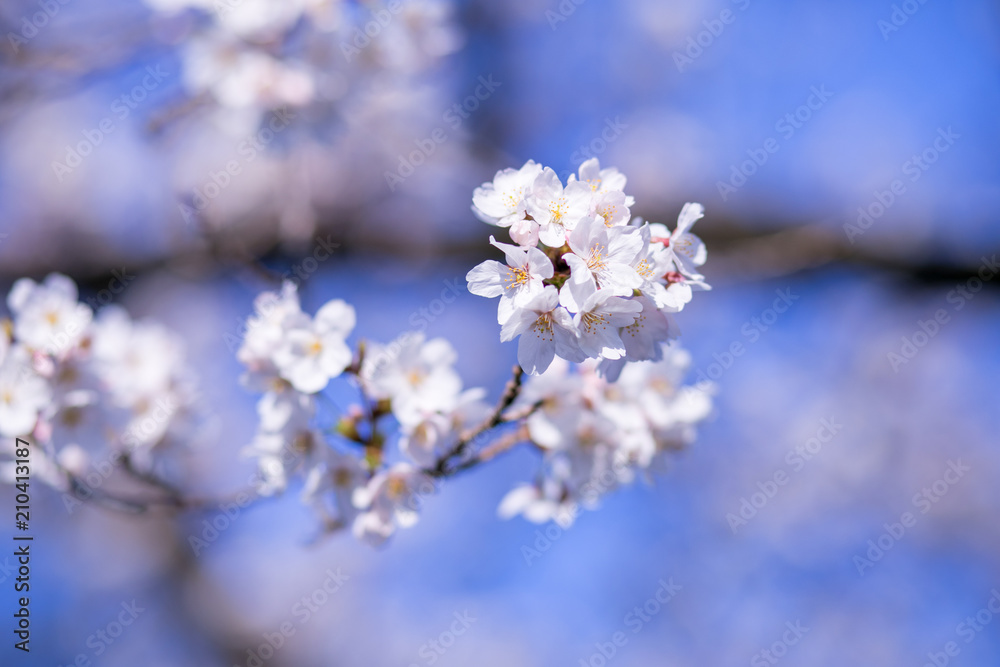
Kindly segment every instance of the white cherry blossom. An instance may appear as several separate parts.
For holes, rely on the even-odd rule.
[[[153,399],[175,385],[184,369],[184,354],[182,345],[175,335],[158,323],[147,321],[133,321],[122,307],[110,306],[101,310],[95,325],[93,345],[94,362],[98,373],[120,406],[130,407],[142,400]]]
[[[303,314],[301,308],[296,286],[290,281],[285,281],[280,292],[264,292],[254,300],[254,314],[246,321],[243,341],[236,354],[238,360],[246,366],[247,370],[242,379],[248,387],[262,391],[280,389],[285,382],[280,377],[280,372],[275,362],[275,355],[282,346],[286,332],[296,323],[302,321]]]
[[[655,302],[643,296],[632,299],[642,305],[642,311],[637,314],[635,322],[622,328],[620,334],[626,353],[625,357],[615,360],[605,359],[600,362],[599,372],[611,382],[616,381],[628,362],[651,360],[658,360],[662,358],[662,343],[679,337],[679,331],[672,315],[658,308]]]
[[[578,170],[579,181],[588,185],[593,193],[597,196],[613,192],[623,192],[626,186],[627,178],[615,167],[601,169],[598,158],[594,157],[587,160],[581,164]],[[631,207],[634,203],[634,199],[628,196],[624,199],[626,206]],[[575,180],[578,175],[570,175],[570,181]]]
[[[484,401],[485,391],[481,387],[464,391],[458,398],[454,409],[446,412],[436,412],[425,415],[422,420],[411,426],[407,424],[402,431],[399,444],[401,451],[415,463],[426,468],[432,467],[438,459],[456,446],[462,433],[467,429],[483,421],[490,414],[491,407]]]
[[[370,345],[366,352],[361,371],[361,378],[371,398],[391,400],[393,414],[405,428],[421,421],[425,416],[435,412],[449,412],[455,408],[462,388],[461,379],[453,368],[457,356],[451,344],[443,338],[437,338],[427,341],[423,332],[411,332],[401,336],[387,346]]]
[[[554,286],[549,285],[516,310],[514,314],[503,326],[501,332],[501,341],[506,342],[520,336],[518,347],[518,360],[521,367],[529,374],[536,375],[544,371],[551,363],[555,355],[571,361],[581,361],[586,357],[580,348],[575,328],[571,316],[567,310],[559,305],[559,294]]]
[[[99,395],[93,392],[77,390],[64,395],[58,406],[49,403],[48,409],[55,411],[47,420],[51,428],[49,440],[58,451],[69,446],[79,447],[79,454],[88,460],[100,455],[108,443],[114,441],[114,431],[105,406],[101,405]]]
[[[619,296],[627,296],[642,285],[642,279],[632,264],[643,248],[643,239],[638,229],[627,227],[606,227],[600,217],[588,217],[583,220],[570,235],[569,244],[572,251],[562,257],[570,267],[573,282],[595,281],[598,288]]]
[[[642,310],[637,314],[635,322],[624,327],[621,333],[621,337],[625,346],[627,359],[633,361],[656,359],[660,358],[662,351],[660,344],[678,336],[679,332],[671,315],[663,312],[657,308],[655,303],[645,297],[640,296],[633,299],[642,306]]]
[[[0,364],[1,366],[10,348],[11,344],[10,334],[12,327],[9,321],[5,320],[0,320]]]
[[[23,436],[29,434],[34,428],[40,413],[48,403],[51,393],[48,383],[33,370],[29,353],[23,347],[15,346],[8,351],[0,367],[0,435],[7,437]]]
[[[377,547],[394,533],[397,527],[407,528],[412,526],[418,521],[420,508],[424,499],[436,491],[434,480],[409,463],[397,463],[390,468],[378,473],[365,486],[355,490],[353,496],[354,506],[361,510],[353,525],[354,534],[360,539]]]
[[[515,403],[516,409],[534,408],[526,420],[531,441],[544,448],[553,449],[565,446],[566,439],[576,422],[583,407],[583,397],[579,389],[579,375],[570,372],[570,363],[563,359],[556,358],[549,368],[526,383]]]
[[[365,486],[369,477],[362,463],[356,456],[339,452],[331,448],[326,448],[317,464],[309,469],[302,493],[302,499],[314,507],[323,519],[326,528],[330,530],[351,525],[356,519],[358,511],[353,502],[354,492]]]
[[[596,194],[594,209],[594,213],[604,221],[605,226],[609,227],[622,226],[627,225],[630,219],[630,212],[627,198],[623,192],[614,190]]]
[[[643,307],[639,302],[615,296],[608,289],[598,290],[592,281],[579,282],[568,281],[560,291],[560,303],[574,313],[573,322],[578,332],[580,349],[590,358],[601,357],[609,359],[620,359],[625,353],[625,348],[619,333],[620,328],[632,324]]]
[[[341,374],[351,362],[353,354],[344,341],[355,326],[355,313],[353,307],[340,300],[333,300],[322,306],[313,319],[304,315],[294,319],[285,332],[283,340],[274,354],[274,361],[282,376],[297,390],[306,393],[315,393],[323,389],[331,379]]]
[[[555,520],[565,526],[572,522],[573,503],[564,502],[567,497],[561,484],[551,479],[544,479],[536,484],[526,484],[517,486],[506,494],[498,506],[497,514],[500,519],[508,519],[520,515],[534,523],[540,524]]]
[[[315,412],[315,400],[313,396],[289,389],[281,392],[265,394],[258,402],[257,409],[259,419],[258,432],[244,454],[257,457],[261,479],[257,490],[266,495],[285,490],[290,474],[299,469],[308,466],[308,461],[315,456],[316,450],[323,447],[322,438],[311,425]]]
[[[208,93],[222,107],[255,112],[287,106],[302,106],[310,102],[316,94],[313,78],[303,64],[288,60],[279,60],[262,50],[249,47],[238,37],[224,31],[217,30],[192,39],[183,53],[184,84],[192,94]]]
[[[484,222],[502,227],[510,227],[525,220],[526,212],[526,198],[530,194],[532,185],[542,170],[541,166],[530,160],[519,169],[504,169],[497,172],[492,182],[485,183],[473,192],[473,212]],[[530,234],[530,225],[522,230]]]
[[[539,225],[539,240],[548,247],[559,248],[566,243],[567,235],[575,229],[580,220],[590,214],[591,202],[591,191],[586,184],[574,181],[564,187],[556,173],[550,168],[546,167],[533,183],[530,197],[527,202],[527,211]]]
[[[660,361],[628,364],[617,384],[598,375],[599,364],[591,360],[572,368],[567,364],[555,364],[544,374],[527,379],[519,405],[540,405],[539,410],[529,418],[529,437],[543,452],[539,471],[534,482],[514,487],[501,502],[497,512],[503,519],[520,514],[530,521],[541,523],[554,520],[565,528],[573,521],[580,507],[595,508],[602,496],[649,473],[653,468],[662,466],[670,453],[693,441],[695,427],[711,413],[711,388],[682,386],[681,382],[690,362],[689,356],[676,348],[666,347],[659,354]],[[551,434],[559,436],[553,441],[538,438]]]
[[[676,266],[677,271],[690,280],[703,281],[703,276],[698,272],[697,268],[705,263],[707,256],[707,250],[702,240],[689,232],[692,225],[704,215],[704,210],[701,204],[693,203],[686,203],[679,215],[677,226],[673,232],[668,232],[666,226],[659,224],[651,225],[652,243],[659,243],[666,247],[672,260]],[[702,289],[708,289],[707,285],[702,285]]]
[[[75,283],[66,276],[59,274],[50,274],[41,285],[28,278],[22,278],[15,283],[7,297],[7,304],[14,317],[14,336],[22,344],[35,351],[40,351],[59,357],[64,356],[84,339],[92,320],[92,311],[86,305],[78,303],[78,292]]]
[[[517,305],[522,304],[528,299],[542,290],[544,280],[552,277],[554,270],[551,260],[540,250],[534,247],[526,248],[497,242],[491,235],[490,243],[504,252],[506,256],[507,266],[494,260],[488,260],[474,267],[467,275],[468,288],[471,293],[490,298],[500,296],[498,311],[498,322],[503,325],[513,314]]]

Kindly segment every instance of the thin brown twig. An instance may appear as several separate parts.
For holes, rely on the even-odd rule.
[[[513,403],[519,395],[522,384],[524,372],[520,365],[514,365],[512,375],[494,409],[487,419],[472,429],[463,433],[456,444],[441,457],[433,467],[425,472],[432,477],[447,477],[455,471],[449,469],[449,463],[454,459],[458,459],[462,465],[461,460],[471,443],[487,432],[504,422],[504,413]]]
[[[518,429],[499,439],[495,442],[481,450],[476,455],[457,464],[447,473],[451,475],[464,471],[491,460],[522,442],[529,442],[527,428],[523,423]]]

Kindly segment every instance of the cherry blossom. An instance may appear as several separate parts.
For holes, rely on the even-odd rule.
[[[544,373],[528,380],[518,405],[541,403],[542,407],[529,418],[529,438],[544,452],[541,465],[534,483],[516,486],[500,502],[498,513],[503,519],[519,514],[531,521],[542,524],[554,519],[565,527],[574,521],[579,507],[594,508],[601,497],[621,486],[629,484],[659,465],[668,454],[693,442],[696,426],[710,416],[712,386],[682,386],[683,378],[690,364],[690,355],[676,347],[663,347],[658,361],[629,364],[616,383],[600,377],[592,360],[573,368],[566,364],[555,364]]]
[[[548,247],[559,248],[566,243],[567,235],[575,229],[580,220],[590,214],[591,198],[591,189],[584,183],[573,181],[564,186],[555,172],[550,168],[546,167],[533,183],[531,193],[527,200],[527,211],[539,225],[539,240]]]
[[[500,244],[491,236],[491,243],[505,251],[509,266],[488,260],[472,269],[467,277],[471,293],[488,297],[501,296],[498,312],[502,342],[518,338],[518,360],[532,376],[544,372],[557,356],[577,363],[584,358],[600,359],[599,370],[609,378],[617,378],[626,362],[660,359],[660,343],[676,338],[678,330],[672,316],[691,302],[695,290],[711,289],[696,269],[706,261],[704,246],[688,229],[704,212],[699,204],[685,204],[675,230],[672,234],[665,226],[630,219],[633,199],[624,193],[626,178],[615,168],[601,168],[597,159],[592,157],[564,187],[552,169],[531,163],[531,171],[542,169],[528,188],[522,171],[507,170],[497,173],[510,181],[521,178],[515,206],[508,208],[509,221],[539,226],[539,238],[512,236],[521,248]],[[476,194],[496,193],[494,184],[485,184]],[[551,288],[557,289],[560,308],[553,305]]]
[[[41,412],[48,403],[50,396],[50,388],[43,378],[36,374],[32,367],[29,353],[22,347],[17,346],[10,349],[6,354],[0,368],[0,434],[6,437],[25,436],[33,430]]]
[[[344,341],[355,326],[355,316],[353,308],[341,300],[333,300],[321,307],[314,319],[302,314],[289,322],[282,341],[274,353],[274,361],[282,377],[298,390],[307,393],[315,393],[324,388],[332,377],[339,376],[351,362],[352,354]]]
[[[533,375],[544,371],[551,363],[555,355],[574,361],[581,361],[586,357],[580,347],[572,317],[568,311],[559,305],[559,294],[555,287],[550,285],[526,302],[503,326],[501,333],[501,341],[509,341],[521,335],[518,346],[518,362],[525,371]]]
[[[643,240],[637,229],[619,227],[607,228],[599,217],[589,217],[580,223],[570,236],[569,243],[572,252],[565,254],[563,258],[570,267],[573,282],[595,281],[597,287],[619,296],[629,295],[642,284],[642,279],[632,264],[642,250]]]
[[[587,160],[581,164],[578,170],[578,175],[570,175],[570,181],[576,180],[577,176],[580,182],[587,184],[595,195],[600,195],[616,191],[623,192],[627,181],[626,177],[615,167],[601,169],[598,158],[594,157]],[[633,197],[626,197],[626,206],[632,206],[634,202]]]
[[[655,224],[651,225],[651,229],[654,243],[660,243],[666,247],[677,271],[689,279],[702,282],[703,277],[696,269],[705,263],[707,256],[707,251],[703,242],[696,236],[689,231],[693,224],[705,214],[701,204],[689,203],[683,207],[678,219],[677,227],[670,233],[664,225]]]
[[[92,320],[92,312],[86,305],[78,303],[77,286],[66,276],[59,274],[50,274],[41,285],[27,278],[16,281],[8,296],[7,305],[14,317],[14,335],[17,340],[32,350],[43,351],[54,356],[63,356],[83,339]]]
[[[468,288],[471,293],[489,298],[500,296],[498,312],[498,323],[503,324],[514,314],[516,306],[523,303],[529,298],[542,290],[544,280],[552,277],[554,269],[551,261],[539,248],[531,247],[526,249],[508,244],[498,243],[491,235],[490,243],[505,253],[507,262],[506,266],[494,260],[488,260],[476,266],[467,274]]]
[[[420,507],[424,498],[437,491],[433,480],[419,469],[407,463],[399,463],[375,475],[366,486],[356,489],[353,495],[353,504],[362,510],[353,524],[354,533],[359,539],[374,545],[379,545],[392,535],[398,527],[412,527],[418,520]]]
[[[542,171],[542,167],[529,159],[520,169],[505,169],[497,172],[492,182],[485,183],[473,192],[473,212],[484,222],[503,227],[509,227],[523,221],[526,214],[527,198],[536,179]],[[530,226],[519,228],[519,233],[530,235]],[[534,228],[537,242],[537,223]]]
[[[560,302],[571,311],[576,313],[573,318],[574,325],[579,333],[579,346],[588,357],[601,357],[609,359],[620,359],[625,353],[625,348],[619,333],[620,329],[634,323],[637,314],[643,309],[639,302],[615,296],[608,289],[598,290],[595,284],[589,281],[578,283],[571,280],[566,283],[560,292]]]
[[[406,333],[388,346],[369,345],[361,371],[361,378],[371,398],[389,400],[392,405],[392,412],[403,426],[417,424],[425,415],[435,412],[448,412],[455,408],[463,384],[453,367],[457,355],[449,342],[441,337],[427,341],[423,332]]]

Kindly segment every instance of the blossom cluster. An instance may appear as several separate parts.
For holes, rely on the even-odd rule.
[[[600,362],[591,359],[574,366],[561,358],[519,388],[495,409],[485,402],[482,388],[466,389],[455,368],[456,352],[442,337],[428,340],[422,332],[407,332],[388,344],[362,342],[350,353],[346,340],[356,324],[353,308],[338,299],[327,303],[312,317],[302,311],[295,285],[287,282],[281,292],[269,292],[258,297],[239,358],[247,367],[244,383],[265,392],[258,404],[259,430],[248,452],[259,460],[262,493],[285,491],[294,475],[304,480],[303,498],[318,509],[328,530],[351,526],[358,539],[380,545],[399,528],[414,525],[425,497],[437,492],[437,480],[458,469],[444,464],[468,462],[492,447],[529,442],[544,454],[542,469],[534,483],[515,488],[499,504],[502,517],[521,513],[533,521],[565,520],[579,506],[592,507],[600,496],[662,465],[668,453],[692,442],[695,428],[711,412],[711,386],[682,387],[681,382],[691,360],[678,346],[662,346],[655,360],[622,365],[617,383],[599,375]],[[324,419],[318,407],[331,404],[338,385],[351,388],[348,406],[334,409],[335,419]]]
[[[502,342],[518,338],[518,360],[523,369],[534,376],[545,371],[557,356],[572,363],[598,358],[600,373],[614,380],[628,362],[662,359],[662,343],[678,336],[674,315],[691,300],[693,290],[711,289],[698,269],[708,257],[703,243],[688,230],[704,214],[701,204],[685,204],[674,230],[631,217],[632,198],[624,193],[626,178],[615,168],[601,169],[597,158],[591,158],[564,184],[553,170],[529,160],[521,169],[503,169],[473,193],[473,211],[483,222],[507,228],[515,245],[489,240],[505,254],[506,264],[490,259],[473,268],[467,276],[470,292],[485,297],[500,297],[498,313]]]
[[[169,17],[187,11],[201,16],[200,29],[186,44],[182,54],[185,85],[194,96],[206,95],[226,110],[255,112],[289,107],[298,108],[328,104],[342,100],[356,75],[370,68],[408,72],[419,71],[457,48],[461,40],[451,22],[451,5],[441,0],[395,0],[360,4],[339,0],[146,0],[152,8]]]
[[[665,346],[660,360],[628,364],[614,383],[599,375],[593,359],[573,367],[565,361],[557,360],[543,374],[530,378],[514,407],[539,406],[526,420],[528,438],[543,454],[541,467],[533,483],[518,486],[508,493],[499,505],[498,514],[506,519],[519,513],[532,522],[542,523],[552,520],[565,527],[572,523],[581,507],[593,509],[602,496],[664,467],[670,454],[694,441],[696,425],[711,414],[713,385],[683,386],[682,381],[691,361],[689,354],[674,345]]]
[[[259,429],[247,452],[259,460],[261,493],[270,494],[286,489],[293,474],[304,478],[303,498],[318,510],[329,530],[350,526],[361,540],[379,545],[398,528],[415,524],[422,499],[437,488],[427,471],[456,446],[460,434],[488,413],[481,389],[465,390],[454,368],[455,351],[445,339],[426,340],[422,333],[407,333],[386,346],[367,342],[355,356],[345,341],[355,326],[354,308],[340,300],[329,301],[311,317],[302,310],[296,287],[288,281],[280,292],[267,292],[258,297],[238,358],[247,368],[243,383],[264,393],[258,403]],[[328,398],[338,377],[352,388],[355,402],[335,415],[336,422],[325,427],[317,404]]]
[[[95,314],[89,306],[79,302],[77,285],[65,275],[51,274],[40,284],[26,277],[15,282],[6,300],[11,317],[0,325],[0,435],[5,436],[4,452],[11,455],[13,438],[30,436],[46,456],[32,461],[32,476],[63,490],[82,488],[91,491],[103,484],[125,458],[136,472],[151,470],[155,448],[187,440],[196,422],[194,404],[197,392],[189,369],[185,366],[183,349],[176,336],[155,322],[133,321],[122,308],[110,304]],[[6,462],[0,476],[10,482],[18,475],[14,462]]]

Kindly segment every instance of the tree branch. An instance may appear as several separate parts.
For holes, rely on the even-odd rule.
[[[462,466],[461,460],[470,445],[484,434],[504,422],[504,413],[513,403],[520,393],[524,372],[520,365],[515,365],[512,370],[512,375],[495,407],[490,416],[476,427],[461,434],[459,440],[448,452],[443,455],[431,469],[424,471],[430,476],[439,478],[449,476],[458,470],[466,468],[461,467],[449,471],[449,464],[452,459],[459,459],[459,466]]]

